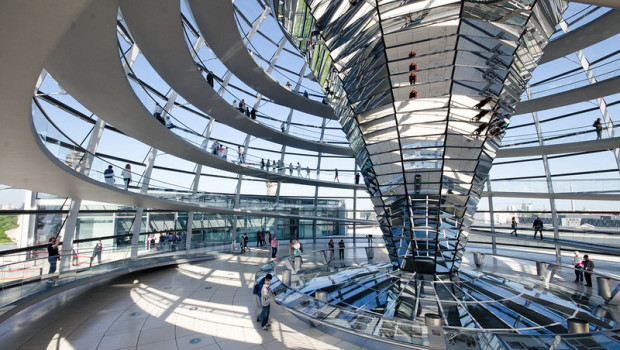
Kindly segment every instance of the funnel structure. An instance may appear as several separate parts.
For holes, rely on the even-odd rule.
[[[283,30],[295,46],[302,52],[328,97],[326,102],[332,106],[346,134],[378,217],[392,264],[401,269],[429,275],[450,274],[458,270],[468,238],[470,226],[494,158],[515,107],[567,4],[562,0],[445,0],[375,1],[273,0],[271,5]]]

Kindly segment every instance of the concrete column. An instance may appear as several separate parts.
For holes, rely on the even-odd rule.
[[[125,56],[126,60],[122,60],[122,65],[126,75],[130,73],[132,65],[134,64],[139,55],[140,51],[137,45],[134,43],[131,47],[129,51]]]
[[[492,193],[493,193],[491,187],[490,177],[488,177],[486,183],[487,181],[488,197],[488,201],[490,218],[491,234],[495,234],[494,210],[493,206]],[[496,236],[492,236],[492,254],[497,254]]]
[[[543,154],[542,156],[543,160],[543,164],[545,172],[546,181],[548,192],[550,196],[549,199],[551,210],[552,216],[553,232],[554,240],[559,240],[559,231],[558,227],[559,223],[555,202],[555,199],[552,197],[554,192],[552,182],[548,159],[547,155]],[[544,146],[544,142],[541,128],[537,113],[538,112],[533,112],[532,114],[537,133],[538,139],[540,146]],[[556,263],[561,263],[561,245],[556,243],[555,246],[556,259]],[[526,90],[527,95],[530,100],[532,96],[530,87],[528,83]]]
[[[70,263],[71,253],[76,227],[79,210],[81,203],[81,199],[72,199],[71,202],[69,212],[65,224],[65,232],[61,249],[61,259],[59,269],[60,273],[67,272],[70,268]],[[87,176],[89,175],[92,165],[97,147],[105,127],[105,122],[100,118],[99,118],[92,129],[90,138],[87,147],[86,152],[81,162],[79,172]]]
[[[188,217],[187,221],[186,234],[185,248],[187,253],[189,254],[189,252],[191,249],[191,238],[192,234],[193,222],[194,212],[188,212]]]
[[[194,212],[188,212],[188,222],[186,236],[186,253],[190,254],[193,223]],[[202,164],[196,162],[194,179],[192,183],[192,196],[196,196],[199,185],[202,169]],[[208,124],[203,133],[204,139],[201,145],[201,150],[206,150],[208,146],[209,139],[214,123],[214,119],[210,119]]]
[[[59,267],[59,271],[61,274],[69,270],[70,268],[71,253],[73,241],[75,236],[75,232],[78,214],[81,203],[81,199],[72,199],[67,219],[65,223],[64,232],[62,239],[62,245],[60,250],[61,258]]]
[[[141,222],[143,213],[143,208],[138,206],[134,220],[134,223],[132,227],[132,238],[131,255],[131,259],[134,260],[138,258],[138,245],[141,226]],[[145,194],[148,192],[148,188],[150,181],[154,164],[157,154],[157,149],[151,148],[147,157],[147,165],[145,171],[143,175],[142,183],[140,191],[141,194]]]
[[[318,196],[318,192],[319,188],[317,184],[315,187],[314,201],[313,208],[313,215],[317,217]],[[316,178],[318,178],[320,172],[321,164],[322,152],[319,152],[317,159],[316,173]],[[322,122],[321,131],[319,142],[323,142],[325,133],[326,119],[324,118]],[[316,220],[313,220],[312,228],[313,232],[313,243],[317,244],[316,243],[317,225]]]

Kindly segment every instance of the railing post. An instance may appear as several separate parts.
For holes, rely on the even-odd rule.
[[[374,258],[374,248],[371,246],[365,248],[368,261],[369,262],[371,262]]]
[[[605,299],[607,301],[611,300],[610,278],[606,277],[599,276],[598,278],[597,276],[598,295]]]
[[[474,262],[477,268],[482,268],[484,260],[484,254],[479,252],[475,252],[473,253],[474,257]]]
[[[296,272],[299,272],[301,270],[302,262],[302,257],[300,256],[295,256],[294,259],[294,268]]]
[[[537,261],[536,264],[537,275],[540,279],[545,280],[546,280],[548,273],[547,267],[545,263],[543,262]]]
[[[282,270],[281,281],[282,283],[287,286],[290,286],[291,280],[291,270],[289,269],[284,269]]]

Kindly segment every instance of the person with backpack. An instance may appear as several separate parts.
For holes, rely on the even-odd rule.
[[[261,297],[261,293],[266,277],[266,276],[257,282],[256,282],[253,288],[253,293],[256,297],[257,309],[256,321],[259,322],[261,321],[262,310]],[[271,274],[267,274],[268,275],[271,279]]]
[[[512,217],[511,226],[511,228],[514,230],[511,232],[511,236],[514,232],[515,236],[518,236],[517,231],[518,224],[515,217]],[[542,232],[541,235],[542,237]]]

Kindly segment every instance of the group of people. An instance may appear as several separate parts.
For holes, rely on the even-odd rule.
[[[220,143],[217,139],[215,139],[211,147],[211,152],[214,156],[215,155],[224,159],[228,159],[228,153],[229,148]],[[241,147],[242,146],[238,145],[237,154],[237,161],[240,165],[245,163],[245,157],[246,155],[244,151]]]
[[[575,251],[574,256],[572,259],[575,269],[575,278],[574,282],[579,283],[583,282],[585,277],[585,287],[592,287],[592,272],[595,266],[594,262],[591,260],[587,254],[582,258],[578,251]]]
[[[291,161],[287,167],[283,161],[279,160],[278,161],[274,160],[272,161],[268,159],[266,163],[263,158],[261,159],[260,166],[262,170],[270,171],[270,169],[281,174],[285,174],[287,168],[291,177],[296,169],[298,177],[303,177],[302,172],[302,167],[298,161],[295,167]],[[306,178],[310,178],[310,168],[308,165],[305,169],[306,174]]]
[[[132,180],[131,168],[130,164],[126,164],[125,168],[122,170],[121,174],[124,184],[124,189],[127,190]],[[109,165],[107,169],[104,170],[104,179],[107,185],[114,185],[115,181],[115,177],[113,167],[112,165]]]
[[[48,274],[55,274],[57,267],[57,263],[60,259],[61,256],[58,248],[61,242],[60,236],[55,236],[50,238],[49,237],[47,248],[49,268]],[[98,264],[101,264],[101,257],[103,249],[103,245],[101,240],[99,239],[94,246],[92,254],[90,258],[90,267],[96,257]],[[73,243],[71,250],[71,266],[79,266],[79,258],[78,243]],[[54,278],[47,279],[47,283],[54,283]]]
[[[237,104],[237,100],[234,100],[232,104],[233,108],[237,109],[240,113],[244,114],[254,120],[256,119],[256,114],[257,112],[255,108],[249,109],[249,108],[246,104],[244,99],[240,99],[242,100]]]
[[[296,255],[303,253],[303,246],[299,240],[292,240],[292,238],[289,242],[289,256]]]
[[[271,257],[274,258],[277,256],[278,243],[276,235],[272,235],[270,231],[264,231],[259,229],[257,232],[257,247],[270,246],[271,248]],[[244,237],[245,243],[245,248],[247,248],[247,241],[248,237],[246,233]]]
[[[185,233],[162,232],[158,235],[154,234],[147,237],[147,244],[150,249],[156,249],[160,251],[173,251],[185,249],[186,235]]]
[[[332,238],[328,243],[328,248],[330,255],[328,260],[330,261],[334,260],[335,252],[335,244]],[[338,242],[339,254],[339,258],[340,260],[344,259],[344,255],[345,245],[344,241],[342,239]]]
[[[543,235],[542,231],[544,227],[543,221],[537,216],[535,220],[533,221],[534,237],[535,238],[538,233],[540,233],[540,237],[541,241],[543,239]],[[516,219],[516,217],[512,217],[511,224],[512,231],[509,233],[512,235],[518,236],[517,230],[518,228],[518,223]]]

